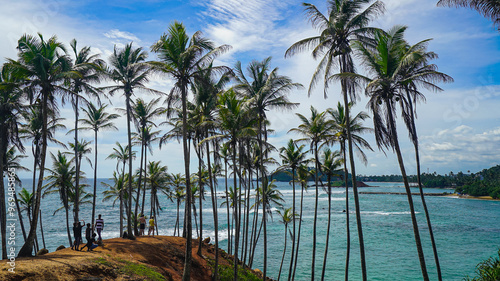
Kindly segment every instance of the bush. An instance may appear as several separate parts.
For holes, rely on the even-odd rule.
[[[498,258],[492,257],[480,263],[476,266],[476,274],[477,276],[472,279],[471,278],[467,276],[464,280],[469,281],[496,281],[500,280],[500,248],[498,251]]]

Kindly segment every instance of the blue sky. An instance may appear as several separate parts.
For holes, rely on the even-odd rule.
[[[76,38],[80,46],[89,45],[106,60],[116,44],[119,47],[131,42],[148,50],[174,20],[184,22],[190,34],[199,30],[218,44],[229,44],[233,49],[219,59],[219,63],[233,66],[238,59],[245,65],[252,60],[261,60],[272,55],[272,67],[279,67],[279,72],[306,86],[317,64],[307,52],[284,60],[284,51],[297,40],[317,34],[305,17],[300,1],[258,0],[163,1],[159,0],[137,1],[124,0],[98,1],[60,1],[22,0],[8,3],[4,0],[0,12],[0,63],[7,57],[16,58],[16,41],[23,34],[41,32],[46,37],[57,35],[59,40],[67,44],[71,39]],[[418,105],[418,128],[421,145],[422,170],[441,173],[464,171],[474,172],[500,164],[500,78],[498,74],[500,69],[499,34],[488,20],[472,10],[436,7],[436,0],[385,0],[386,12],[370,25],[387,29],[395,25],[408,25],[406,37],[410,44],[433,37],[428,49],[440,55],[435,62],[441,71],[453,77],[455,83],[440,85],[445,91],[438,93],[426,93],[427,103]],[[336,105],[340,98],[339,85],[331,85],[328,99],[324,100],[320,86],[309,98],[305,90],[297,90],[289,97],[302,105],[293,112],[270,112],[271,127],[277,132],[269,140],[277,147],[283,146],[287,140],[297,137],[286,132],[300,123],[294,113],[309,115],[310,105],[322,110]],[[126,143],[126,121],[122,117],[118,122],[119,132],[105,132],[100,135],[99,177],[110,177],[115,166],[115,161],[105,159],[116,142]],[[395,156],[390,152],[385,154],[376,150],[368,153],[368,166],[358,165],[357,174],[399,174],[399,169]],[[170,172],[183,172],[181,146],[172,142],[160,150],[156,149],[150,160],[160,160],[169,167]],[[404,127],[400,125],[399,134],[408,173],[415,173],[412,146],[409,142]],[[168,92],[172,84],[168,77],[153,77],[150,84],[152,88]],[[65,123],[70,129],[74,119],[71,108],[67,106],[61,110],[61,116],[67,118]],[[366,110],[366,100],[361,94],[354,111]],[[111,98],[114,107],[123,107],[123,98],[119,95]],[[326,0],[310,2],[326,13]],[[61,131],[56,134],[61,141],[68,142],[72,138]],[[91,176],[92,169],[84,163],[84,170]],[[366,138],[375,147],[375,140],[367,134]],[[61,147],[52,146],[48,149],[54,153]],[[93,135],[84,132],[83,137],[90,140]],[[31,156],[24,163],[31,167]],[[139,93],[145,99],[153,98]],[[363,68],[358,65],[358,71],[363,72]],[[365,124],[371,127],[371,120]]]

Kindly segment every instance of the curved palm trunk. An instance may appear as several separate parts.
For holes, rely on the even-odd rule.
[[[417,180],[420,194],[425,214],[431,240],[436,267],[437,272],[438,276],[438,280],[441,281],[442,277],[439,259],[438,255],[431,222],[430,217],[425,199],[424,193],[422,188],[420,164],[419,149],[418,139],[415,122],[415,118],[411,98],[407,91],[408,102],[409,100],[409,106],[411,125],[415,154],[417,170]]]
[[[127,219],[127,230],[128,238],[133,240],[135,237],[132,232],[132,222],[131,218],[132,216],[131,212],[132,206],[132,155],[131,130],[131,125],[130,127],[131,119],[131,115],[130,98],[131,92],[126,94],[127,129],[129,153],[128,165],[129,167],[128,193],[128,200],[127,215],[126,213]]]
[[[349,208],[348,185],[348,175],[345,146],[345,140],[341,143],[342,147],[341,148],[343,153],[344,177],[346,192],[346,238],[347,242],[346,249],[346,255],[345,276],[345,281],[348,281],[349,277],[348,278],[349,272],[350,250],[350,222],[349,217],[350,213]]]
[[[328,181],[328,217],[327,230],[325,246],[325,252],[324,256],[322,273],[321,280],[324,280],[325,272],[326,270],[329,241],[330,232],[331,220],[331,175],[329,174],[327,179]]]
[[[295,254],[294,263],[293,269],[292,280],[294,280],[296,271],[298,256],[300,244],[300,240],[301,230],[302,221],[303,207],[304,188],[302,185],[301,192],[300,206],[299,223],[297,235],[297,246]]]
[[[28,257],[32,256],[32,251],[35,239],[38,220],[40,208],[41,198],[43,183],[47,145],[47,131],[48,109],[47,104],[49,92],[48,94],[45,90],[42,93],[42,113],[42,147],[40,155],[41,162],[40,163],[40,168],[37,187],[34,205],[33,218],[30,225],[30,231],[27,239],[21,248],[18,254],[18,257]]]
[[[211,193],[213,213],[214,220],[215,240],[215,263],[213,276],[213,280],[218,280],[218,271],[219,257],[218,234],[218,227],[217,200],[216,193],[214,189],[214,180],[212,174],[210,156],[209,144],[207,141],[206,145],[207,157],[208,172],[209,176],[209,181]]]
[[[180,87],[181,91],[182,99],[182,127],[183,145],[184,159],[186,182],[186,229],[187,233],[186,242],[186,247],[184,269],[182,277],[182,281],[189,281],[191,274],[192,248],[192,235],[191,206],[192,194],[190,181],[189,174],[190,176],[189,168],[190,160],[189,151],[189,147],[187,141],[187,85],[183,83]]]
[[[7,240],[6,233],[7,235],[6,206],[5,196],[4,177],[4,156],[7,149],[7,142],[6,138],[7,134],[4,129],[0,130],[0,135],[2,138],[2,142],[0,146],[0,172],[2,176],[0,180],[0,221],[2,238],[1,242],[2,246],[2,259],[7,259]]]
[[[311,276],[311,280],[314,281],[315,271],[315,264],[316,244],[316,240],[317,222],[318,200],[319,196],[318,179],[318,158],[317,147],[317,143],[314,144],[315,170],[315,209],[314,213],[313,230],[313,244],[312,255]]]
[[[66,223],[67,233],[69,241],[69,245],[71,246],[73,245],[70,233],[69,222],[69,216],[68,207],[65,207]]]
[[[97,167],[98,169],[97,162],[98,149],[97,142],[97,130],[94,130],[95,134],[94,135],[94,149],[95,153],[94,160],[94,173],[93,178],[94,176],[93,183],[93,195],[92,212],[91,221],[92,229],[94,228],[95,222],[95,218],[96,200],[96,196],[97,176]]]
[[[411,191],[408,182],[403,160],[400,149],[399,144],[397,137],[397,130],[396,132],[394,117],[391,110],[392,106],[392,102],[386,101],[388,106],[388,110],[389,124],[393,137],[392,143],[396,152],[406,191],[410,210],[415,240],[421,268],[423,279],[427,281],[429,280],[423,251],[415,213]]]
[[[17,194],[18,193],[14,192],[14,199],[16,204],[17,214],[18,212],[18,217],[20,221],[20,225],[22,230],[23,236],[24,241],[26,241],[26,234],[24,225],[23,220],[23,218],[19,204],[19,202],[17,198]]]
[[[42,237],[43,247],[45,250],[46,248],[46,246],[44,236],[43,226],[42,217],[42,212],[38,213],[40,214],[40,228]]]
[[[290,261],[288,277],[288,280],[291,280],[294,260],[295,245],[296,231],[295,215],[296,213],[296,200],[295,195],[296,197],[295,182],[295,169],[296,168],[292,167],[292,179],[293,197],[292,202],[293,200],[292,212],[292,216],[293,230],[292,239],[291,244],[292,242],[292,247]]]
[[[364,241],[362,227],[360,208],[359,200],[359,196],[357,186],[355,166],[353,154],[353,149],[352,138],[350,128],[350,114],[346,81],[341,81],[341,85],[344,103],[345,113],[348,144],[349,157],[351,169],[353,191],[354,197],[355,209],[358,234],[360,250],[360,259],[361,263],[362,277],[363,281],[367,281],[366,259],[365,256]],[[340,58],[341,73],[351,72],[347,67],[348,63],[345,55],[342,55]]]
[[[284,247],[282,256],[281,263],[278,275],[278,281],[280,280],[283,264],[287,247],[287,226],[285,223],[284,243]]]

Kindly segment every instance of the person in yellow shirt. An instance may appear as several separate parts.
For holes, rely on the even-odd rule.
[[[153,215],[149,220],[149,225],[148,236],[152,233],[153,238],[154,236],[155,221]]]

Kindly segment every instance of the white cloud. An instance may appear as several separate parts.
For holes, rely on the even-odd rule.
[[[124,39],[128,41],[139,42],[141,41],[138,37],[133,34],[129,32],[123,31],[121,31],[117,29],[113,29],[109,31],[104,33],[104,36],[111,39]]]

